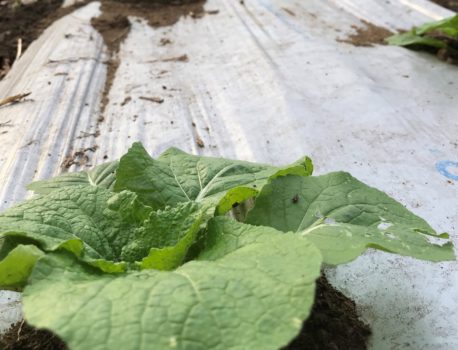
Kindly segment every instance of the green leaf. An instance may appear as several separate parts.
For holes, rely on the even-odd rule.
[[[437,48],[443,48],[448,45],[440,40],[432,38],[419,36],[411,32],[407,32],[388,37],[386,40],[388,44],[398,46],[422,45],[429,46]]]
[[[135,193],[127,191],[123,191],[113,195],[108,199],[107,204],[109,209],[117,212],[121,216],[123,220],[128,221],[139,224],[141,224],[148,219],[152,212],[152,208],[145,205],[138,201],[138,197]]]
[[[444,245],[433,244],[428,236],[435,238],[441,237],[422,219],[415,215],[384,193],[362,183],[346,173],[339,172],[317,177],[305,177],[289,176],[277,179],[265,186],[257,198],[255,206],[248,214],[247,223],[272,227],[285,232],[299,232],[317,245],[322,252],[325,263],[336,265],[350,261],[358,257],[368,246],[421,259],[436,261],[454,259],[453,247],[450,242]]]
[[[452,56],[458,56],[458,15],[438,21],[425,24],[419,27],[413,27],[410,31],[394,35],[386,39],[386,42],[391,45],[404,46],[416,48],[426,47],[430,47],[438,49],[445,49],[448,54]]]
[[[139,198],[146,204],[156,209],[182,202],[195,201],[215,205],[229,189],[239,186],[261,188],[271,176],[279,176],[277,172],[288,173],[288,168],[294,173],[300,173],[307,176],[312,172],[310,159],[305,158],[285,168],[280,168],[267,165],[218,158],[202,157],[187,154],[175,148],[170,149],[161,155],[158,160],[152,159],[140,143],[134,143],[128,153],[121,158],[114,187],[115,191],[129,190],[138,194]]]
[[[417,35],[422,35],[427,34],[433,32],[444,31],[448,31],[452,33],[458,38],[458,15],[450,17],[439,21],[426,23],[419,27],[414,29]]]
[[[303,157],[295,162],[283,168],[277,168],[277,171],[270,176],[270,180],[283,176],[290,175],[305,176],[311,176],[313,172],[313,165],[312,160],[308,157]]]
[[[37,194],[47,194],[56,189],[69,186],[73,186],[88,185],[101,187],[107,189],[112,189],[115,179],[115,172],[118,166],[118,161],[110,162],[95,167],[91,170],[64,174],[50,179],[37,181],[33,182],[27,186],[28,189],[33,191]]]
[[[245,230],[232,236],[250,236],[252,229],[254,238],[232,245],[232,249],[223,247],[221,243],[208,248],[217,252],[206,254],[213,259],[188,262],[174,271],[147,270],[119,275],[108,275],[82,265],[69,255],[57,254],[49,255],[38,262],[31,278],[31,284],[25,289],[23,299],[25,317],[33,326],[50,329],[62,338],[72,350],[102,349],[133,349],[142,350],[153,349],[214,350],[249,349],[277,350],[288,343],[299,331],[303,321],[309,314],[314,298],[314,282],[320,273],[320,253],[311,243],[292,234],[280,234],[271,229],[262,235],[261,228],[245,227],[235,223],[235,230]],[[218,228],[229,229],[219,217],[212,229],[213,235],[226,235]]]
[[[140,266],[142,269],[151,268],[162,270],[170,270],[180,266],[189,248],[193,243],[200,228],[200,225],[205,211],[203,207],[195,203],[188,202],[179,204],[174,208],[167,207],[163,210],[152,212],[148,219],[143,224],[142,228],[137,230],[135,239],[123,248],[122,255],[124,261],[137,261],[142,260]]]
[[[45,255],[40,249],[39,249],[33,245],[18,245],[13,249],[9,253],[0,263],[0,289],[7,289],[18,290],[25,286],[25,285],[33,267],[38,259]]]
[[[90,186],[71,186],[55,190],[46,196],[34,198],[0,215],[0,237],[4,237],[33,240],[42,249],[47,252],[63,249],[70,251],[84,260],[106,272],[123,272],[126,268],[126,263],[136,263],[142,269],[150,268],[169,270],[180,265],[194,241],[199,230],[206,209],[197,203],[182,203],[173,208],[167,207],[156,212],[139,202],[136,194],[126,191],[115,194],[105,188]]]
[[[5,237],[0,238],[0,260],[4,259],[10,252],[20,244],[25,245],[36,245],[37,242],[31,239],[16,237],[7,236]]]
[[[348,224],[320,224],[300,233],[316,245],[322,251],[323,259],[327,264],[336,265],[348,262],[354,259],[368,248],[373,248],[382,250],[387,252],[410,256],[421,259],[436,262],[455,259],[453,246],[451,242],[446,243],[442,245],[431,244],[429,239],[414,228],[401,225],[393,225],[385,229],[377,229]]]
[[[250,245],[262,244],[279,234],[281,240],[285,237],[284,233],[273,228],[264,226],[257,226],[241,223],[226,217],[216,217],[209,221],[207,228],[207,232],[204,245],[202,251],[196,259],[199,260],[216,260],[227,255],[236,250],[242,247]]]
[[[221,199],[216,207],[215,211],[215,215],[223,215],[231,210],[235,207],[247,200],[255,197],[258,195],[259,191],[253,188],[245,187],[236,187],[226,192],[226,194]]]
[[[53,251],[60,248],[65,248],[72,251],[79,256],[84,249],[84,256],[95,260],[100,259],[118,261],[123,247],[134,237],[135,225],[122,219],[121,215],[107,208],[107,201],[114,194],[110,191],[101,187],[85,186],[72,186],[56,189],[46,196],[36,197],[6,211],[0,217],[0,237],[11,236],[25,237],[35,240],[43,251]]]

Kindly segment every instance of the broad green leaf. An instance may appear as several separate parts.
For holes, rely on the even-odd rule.
[[[33,182],[27,186],[28,189],[33,191],[37,194],[47,194],[56,189],[69,186],[73,186],[88,185],[101,187],[107,189],[112,189],[115,179],[115,172],[118,166],[118,161],[115,161],[102,164],[93,168],[93,169],[86,171],[67,173],[50,179],[37,181]]]
[[[70,249],[75,253],[81,253],[80,248],[76,247],[77,242],[82,242],[85,257],[96,259],[103,259],[113,261],[119,261],[122,249],[134,236],[135,226],[123,220],[118,213],[107,208],[107,201],[114,194],[110,191],[100,187],[86,186],[70,186],[55,190],[47,195],[36,197],[6,211],[0,217],[0,238],[4,236],[21,236],[37,241],[41,249],[45,251],[52,251],[62,247]]]
[[[354,260],[366,247],[373,247],[400,254],[433,261],[455,259],[451,243],[440,245],[432,243],[428,236],[446,238],[446,235],[439,235],[422,219],[415,215],[384,193],[362,183],[346,173],[339,172],[317,177],[304,177],[290,176],[279,178],[266,185],[258,196],[254,207],[248,214],[247,223],[272,227],[285,232],[299,232],[317,245],[322,252],[326,264],[339,264]]]
[[[222,215],[236,208],[240,208],[239,205],[252,198],[255,198],[259,192],[258,188],[240,186],[229,189],[219,201],[214,212],[215,215]],[[278,170],[267,179],[270,181],[278,177],[289,175],[310,176],[313,171],[313,164],[309,157],[305,157],[283,169]],[[240,221],[244,221],[246,208],[241,208],[239,213],[236,214],[240,217]]]
[[[302,236],[314,243],[321,251],[325,262],[331,265],[336,265],[351,261],[361,254],[368,248],[373,248],[397,254],[410,256],[421,259],[436,262],[455,259],[453,247],[451,241],[442,245],[431,244],[429,237],[422,234],[414,228],[408,226],[398,225],[393,225],[386,228],[382,225],[381,228],[366,227],[348,224],[335,224],[320,224],[309,229],[301,232]]]
[[[22,238],[16,236],[16,237],[7,236],[5,237],[0,238],[0,260],[4,259],[11,251],[19,245],[35,245],[38,243],[32,239]]]
[[[135,142],[131,149],[121,159],[116,176],[115,191],[129,190],[138,194],[139,198],[146,204],[156,209],[182,202],[194,201],[199,202],[204,202],[215,205],[224,194],[232,188],[239,186],[261,188],[271,176],[280,176],[288,173],[289,168],[294,174],[308,175],[312,172],[310,159],[305,158],[285,168],[280,168],[267,165],[218,158],[202,157],[187,154],[175,148],[169,149],[156,160],[151,158],[141,144]],[[282,174],[277,174],[280,170]]]
[[[226,217],[215,217],[208,223],[204,246],[202,247],[202,251],[196,259],[199,260],[216,260],[242,247],[249,245],[264,244],[266,241],[266,237],[273,237],[277,235],[284,237],[284,233],[273,228],[264,226],[257,226],[241,223]]]
[[[121,216],[123,220],[128,221],[134,223],[141,224],[148,219],[152,212],[152,208],[147,206],[143,204],[138,200],[138,197],[135,193],[127,191],[123,191],[113,195],[108,199],[107,203],[109,209],[117,212]]]
[[[50,194],[32,199],[7,211],[0,216],[0,238],[5,237],[21,240],[25,238],[34,241],[38,247],[47,252],[63,249],[70,251],[84,260],[106,272],[120,272],[126,269],[126,263],[138,262],[140,268],[172,269],[182,262],[199,229],[204,210],[200,205],[193,203],[183,203],[174,208],[168,208],[155,212],[150,208],[138,202],[134,193],[125,191],[115,194],[109,190],[94,186],[71,186],[54,190]]]
[[[236,187],[226,192],[226,193],[221,199],[216,207],[215,211],[215,215],[223,215],[231,210],[248,199],[256,197],[258,195],[259,191],[253,188],[245,187]]]
[[[278,177],[289,175],[306,176],[311,176],[313,172],[313,165],[312,160],[308,157],[304,157],[289,165],[282,168],[278,168],[269,178],[270,180],[274,179]]]
[[[320,275],[320,253],[310,242],[292,234],[280,234],[271,229],[265,234],[260,233],[260,228],[244,228],[243,236],[249,236],[251,229],[256,230],[254,240],[232,244],[233,249],[227,249],[218,244],[214,245],[215,254],[207,253],[214,259],[189,262],[174,271],[147,270],[119,275],[102,274],[98,271],[81,265],[72,256],[60,254],[49,255],[38,262],[31,277],[31,284],[25,289],[23,299],[25,318],[34,326],[50,329],[62,338],[72,350],[101,349],[126,349],[147,350],[151,349],[216,350],[249,349],[277,350],[288,343],[299,331],[303,321],[309,314],[314,298],[315,279]],[[219,222],[214,228],[225,227],[224,223]],[[214,231],[215,235],[226,234]]]
[[[142,269],[149,268],[153,268],[161,270],[170,270],[179,266],[182,262],[189,248],[193,243],[199,230],[202,219],[204,215],[204,208],[196,203],[187,202],[179,204],[174,208],[167,207],[163,210],[159,210],[151,213],[149,217],[143,224],[141,228],[136,231],[135,239],[124,247],[122,251],[122,256],[123,260],[132,262],[142,260],[140,266]]]
[[[44,253],[34,245],[19,245],[12,249],[9,253],[0,263],[0,289],[7,289],[18,290],[25,286],[25,285],[33,267],[38,259],[42,257]]]

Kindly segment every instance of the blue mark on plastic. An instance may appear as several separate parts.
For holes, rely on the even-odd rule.
[[[458,172],[458,162],[448,161],[450,160],[443,160],[445,161],[440,161],[436,163],[436,169],[437,169],[439,173],[448,178],[453,180],[458,181],[458,176],[452,173],[447,169],[453,167],[457,169]]]

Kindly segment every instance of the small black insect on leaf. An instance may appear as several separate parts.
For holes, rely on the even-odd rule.
[[[234,202],[232,205],[232,208],[236,208],[239,204],[238,202]]]
[[[294,204],[298,203],[299,199],[299,198],[298,194],[295,194],[291,201],[292,201],[293,205]]]

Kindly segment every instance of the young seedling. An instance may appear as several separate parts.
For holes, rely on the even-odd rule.
[[[23,316],[31,325],[53,331],[72,349],[200,349],[205,350],[250,349],[279,349],[295,337],[309,314],[314,300],[315,281],[320,275],[322,264],[337,265],[353,260],[369,247],[431,261],[454,260],[453,246],[450,242],[434,243],[429,240],[447,239],[447,234],[438,235],[425,221],[382,192],[367,186],[346,173],[340,172],[313,177],[311,160],[306,157],[289,166],[279,167],[224,159],[193,156],[171,148],[156,159],[152,159],[140,143],[136,143],[119,161],[101,165],[87,172],[71,173],[53,179],[32,183],[29,187],[38,195],[0,214],[0,238],[3,242],[0,265],[0,285],[4,288],[23,290]],[[247,209],[236,220],[228,215],[234,207]],[[250,200],[252,205],[240,206]]]
[[[458,60],[458,15],[438,21],[425,24],[419,27],[415,27],[406,32],[394,35],[386,39],[386,42],[391,45],[401,46],[411,48],[432,50],[436,52],[439,58],[455,64]]]

